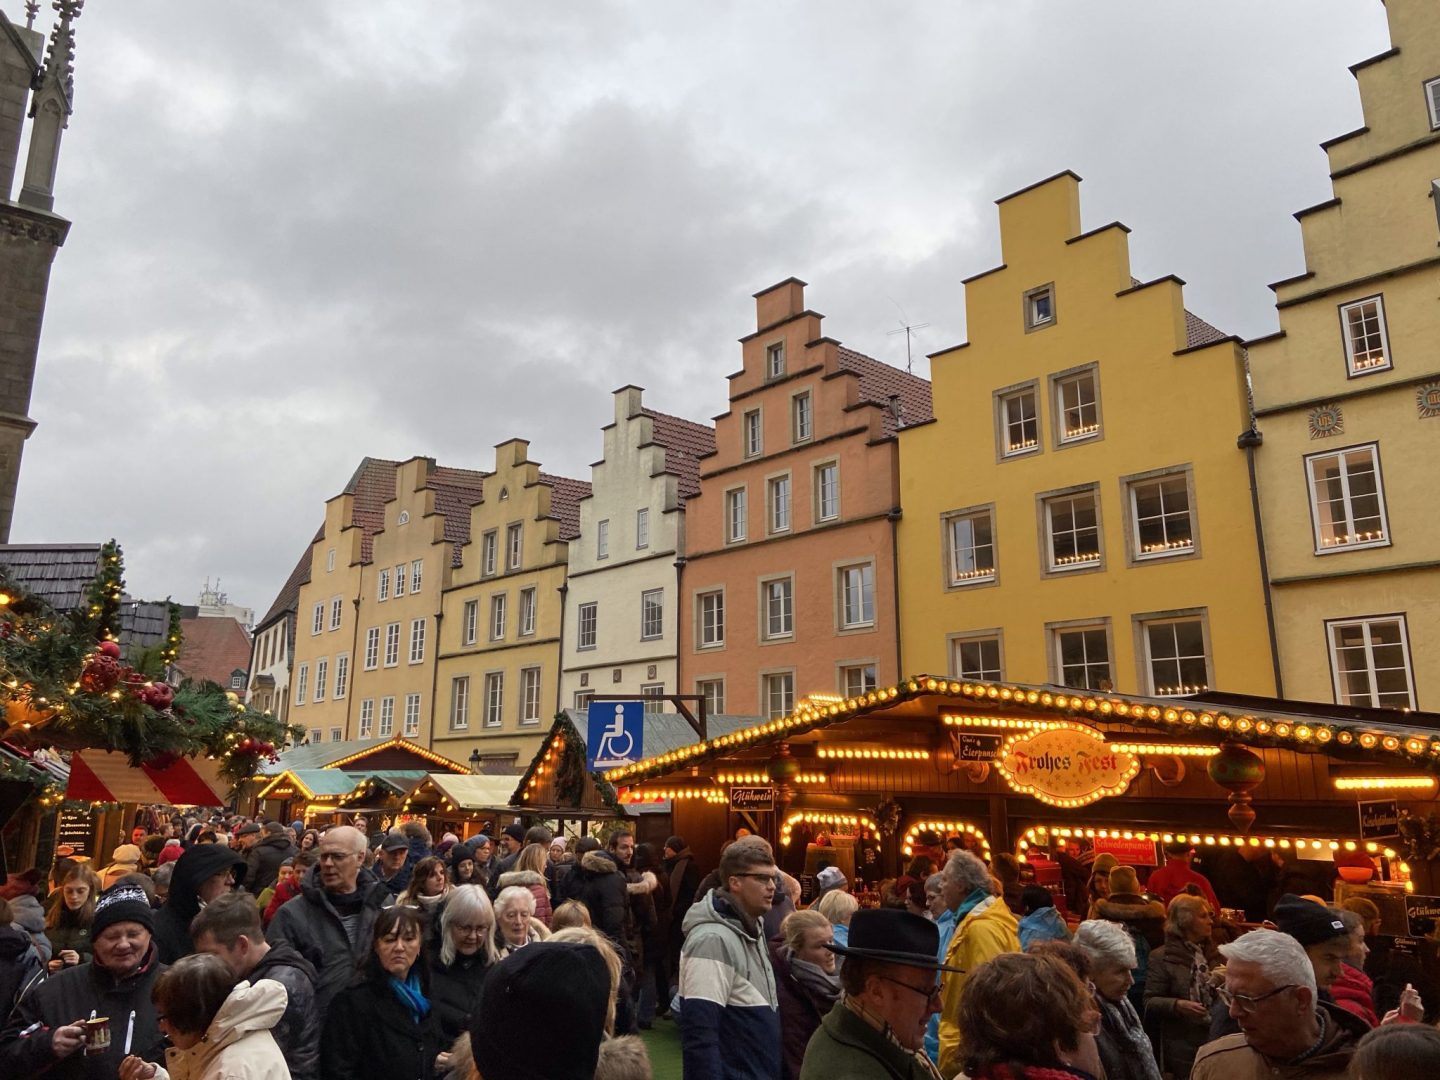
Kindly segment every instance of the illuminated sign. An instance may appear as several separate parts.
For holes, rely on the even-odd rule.
[[[1062,807],[1079,807],[1108,796],[1122,793],[1139,771],[1140,760],[1128,752],[1112,749],[1101,732],[1079,724],[1068,724],[1062,728],[1017,734],[1008,738],[996,764],[1009,785],[1019,793],[1032,795],[1046,803]]]

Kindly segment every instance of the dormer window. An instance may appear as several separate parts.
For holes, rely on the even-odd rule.
[[[1053,325],[1056,320],[1054,288],[1052,283],[1027,291],[1024,295],[1024,310],[1025,328],[1027,332]]]
[[[766,379],[778,379],[785,374],[785,346],[783,342],[768,345],[766,352]]]

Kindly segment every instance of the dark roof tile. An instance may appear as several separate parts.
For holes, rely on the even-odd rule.
[[[860,400],[884,407],[883,429],[886,436],[893,436],[899,427],[912,425],[933,419],[931,385],[929,381],[844,347],[838,347],[839,369],[853,372],[860,377]],[[899,422],[889,406],[892,396],[898,398]]]
[[[642,412],[652,419],[652,436],[655,443],[664,448],[666,455],[666,472],[676,476],[678,493],[681,504],[700,493],[700,458],[714,453],[716,446],[715,430],[713,426],[692,421],[646,408]]]
[[[550,516],[560,522],[559,538],[562,542],[578,538],[580,514],[579,502],[591,495],[591,483],[541,472],[538,481],[551,487]]]

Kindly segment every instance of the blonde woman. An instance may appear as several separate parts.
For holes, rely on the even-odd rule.
[[[848,945],[848,935],[850,919],[859,908],[858,902],[852,894],[836,890],[824,894],[813,906],[811,910],[817,911],[832,924],[834,943],[843,947]]]
[[[599,952],[605,964],[609,977],[611,990],[606,1012],[605,1032],[595,1073],[595,1080],[648,1080],[653,1074],[645,1045],[637,1035],[615,1037],[614,1032],[618,997],[621,989],[623,968],[621,958],[609,940],[602,934],[590,927],[573,926],[556,932],[549,940],[557,942],[569,942],[591,946]]]

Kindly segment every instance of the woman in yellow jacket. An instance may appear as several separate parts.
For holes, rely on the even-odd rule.
[[[962,1055],[959,1024],[959,1001],[967,974],[999,954],[1020,952],[1017,920],[992,889],[992,877],[984,862],[969,852],[955,851],[944,868],[946,901],[956,913],[957,923],[944,959],[945,966],[960,969],[944,975],[939,1030],[939,1070],[945,1076],[954,1076],[962,1072]]]

